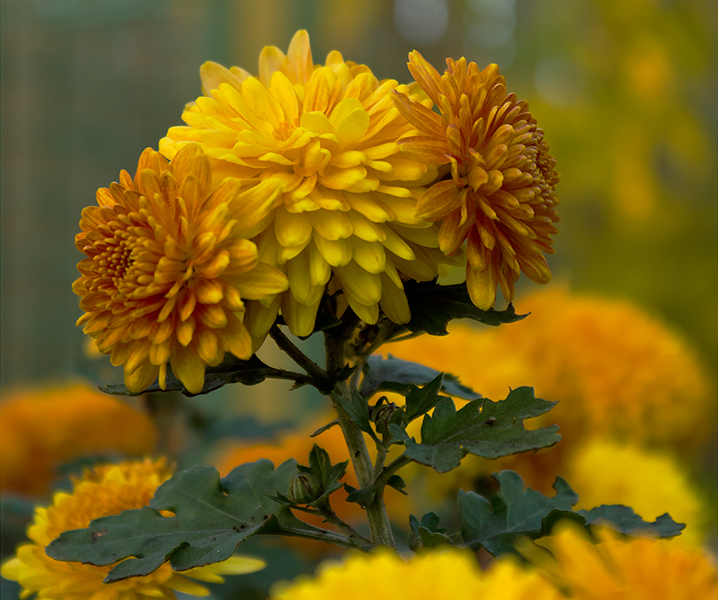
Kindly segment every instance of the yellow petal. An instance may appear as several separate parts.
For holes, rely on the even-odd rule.
[[[315,231],[325,239],[330,240],[346,239],[352,236],[353,230],[352,222],[347,213],[336,211],[321,210],[310,213],[309,218]]]
[[[348,265],[335,269],[335,272],[341,284],[342,288],[347,295],[352,297],[362,304],[368,306],[378,303],[381,298],[381,280],[378,275],[369,273],[355,262],[351,261]]]
[[[370,273],[375,274],[383,272],[384,270],[386,256],[384,248],[380,242],[367,242],[355,236],[350,238],[353,250],[353,259],[365,270]]]
[[[339,122],[336,128],[336,135],[340,143],[347,147],[356,144],[362,140],[368,129],[370,118],[368,113],[362,108],[358,108],[347,115]]]
[[[274,76],[279,72],[286,78],[286,76],[279,70],[288,62],[286,57],[280,49],[274,46],[266,46],[260,51],[259,62],[259,73],[261,82],[265,85],[269,87]]]
[[[491,265],[482,271],[477,271],[467,264],[466,273],[466,282],[470,297],[475,306],[483,310],[487,310],[493,306],[495,301],[497,282]]]
[[[300,303],[290,294],[285,294],[282,298],[281,306],[282,308],[282,314],[292,334],[301,337],[309,336],[313,332],[317,311],[322,298],[315,303],[310,305]]]
[[[437,182],[423,194],[416,207],[416,215],[430,221],[436,221],[444,218],[453,211],[459,209],[461,205],[459,195],[460,191],[453,179]]]
[[[309,278],[312,285],[319,286],[324,286],[329,280],[331,276],[331,270],[330,266],[322,256],[314,242],[310,243],[308,248],[309,256]]]
[[[311,75],[314,68],[308,33],[306,30],[300,30],[295,33],[290,43],[287,55],[289,63],[288,68],[290,79],[295,83],[306,83]]]
[[[332,241],[324,238],[315,231],[313,237],[314,242],[321,255],[328,264],[334,267],[344,266],[352,259],[352,248],[350,242],[345,239],[341,239]]]
[[[385,315],[393,322],[400,324],[409,322],[411,315],[408,302],[405,294],[403,290],[396,287],[392,281],[386,274],[382,273],[381,277],[382,289],[382,297],[380,302],[380,306]]]
[[[312,234],[312,223],[307,213],[289,213],[284,207],[280,207],[275,214],[274,230],[278,241],[281,245],[286,247],[306,245],[310,239]]]
[[[288,289],[289,284],[286,275],[277,269],[264,263],[258,263],[255,268],[239,277],[232,279],[233,285],[239,293],[242,298],[250,300],[260,300],[282,292]]]

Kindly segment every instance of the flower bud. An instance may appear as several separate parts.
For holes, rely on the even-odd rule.
[[[300,473],[293,478],[290,483],[289,498],[292,502],[298,505],[311,503],[321,496],[323,490],[320,482],[313,475],[306,473]]]
[[[383,396],[372,409],[371,414],[371,419],[375,424],[376,431],[382,435],[389,435],[389,426],[396,412],[402,409],[392,402],[385,404],[380,403],[387,398]]]

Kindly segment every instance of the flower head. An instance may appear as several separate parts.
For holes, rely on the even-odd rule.
[[[543,132],[529,112],[527,101],[517,101],[515,94],[507,94],[505,81],[494,63],[482,70],[464,58],[459,60],[447,59],[448,68],[442,76],[415,50],[410,55],[409,69],[416,80],[441,112],[441,117],[419,102],[397,92],[393,93],[395,102],[405,117],[421,131],[421,135],[403,139],[398,143],[408,157],[434,164],[447,166],[447,177],[433,184],[417,203],[417,216],[433,222],[441,221],[439,244],[444,253],[452,255],[467,241],[466,281],[472,300],[479,308],[486,309],[494,305],[497,283],[507,301],[513,300],[515,283],[522,271],[534,282],[546,284],[552,276],[542,253],[553,253],[551,236],[558,232],[553,224],[559,220],[555,209],[559,201],[554,191],[560,176],[554,171],[555,159],[549,155]]]
[[[438,249],[438,227],[415,215],[416,199],[424,192],[423,184],[435,178],[436,170],[401,153],[398,142],[403,136],[418,133],[393,105],[388,91],[396,89],[409,95],[411,89],[392,80],[379,81],[368,67],[345,61],[339,52],[330,52],[324,65],[314,65],[307,33],[300,30],[293,38],[287,55],[275,47],[265,47],[260,55],[258,79],[236,66],[229,70],[215,63],[208,62],[200,69],[204,95],[186,109],[182,117],[187,126],[171,128],[160,144],[160,151],[171,159],[187,142],[199,142],[212,163],[216,185],[226,176],[277,184],[281,191],[262,215],[253,233],[263,261],[283,269],[289,280],[289,290],[271,303],[252,303],[247,323],[261,339],[280,310],[291,331],[298,336],[311,334],[319,304],[328,284],[332,292],[341,290],[350,307],[365,322],[376,323],[380,308],[395,322],[407,322],[410,317],[402,282],[406,278],[427,282],[438,275],[437,263],[445,259]]]
[[[152,451],[157,437],[153,423],[149,417],[124,402],[100,392],[83,383],[73,383],[43,388],[18,390],[3,397],[0,407],[2,422],[0,441],[0,491],[42,494],[50,491],[50,485],[57,475],[56,470],[61,464],[83,457],[112,453],[131,455],[144,455]]]
[[[363,600],[370,598],[377,600],[471,600],[482,598],[500,598],[504,600],[559,600],[562,596],[537,574],[523,570],[511,559],[500,560],[487,571],[481,571],[471,551],[449,547],[416,555],[406,561],[393,552],[385,549],[368,554],[352,555],[342,563],[324,563],[315,579],[300,578],[290,585],[276,585],[271,596],[272,600],[330,600],[338,597],[347,600]]]
[[[526,540],[518,544],[519,551],[532,562],[559,588],[567,591],[574,600],[633,600],[638,598],[656,600],[689,600],[718,597],[718,571],[705,551],[685,547],[672,541],[647,538],[622,538],[610,530],[598,531],[599,544],[594,544],[582,529],[572,523],[558,525],[553,536],[542,538],[541,543],[550,549],[551,554]]]
[[[286,276],[260,261],[257,246],[246,238],[262,206],[273,201],[278,188],[271,182],[243,187],[237,180],[227,180],[212,194],[210,164],[199,146],[192,143],[176,154],[171,164],[157,152],[147,148],[141,155],[134,180],[125,170],[120,173],[120,182],[97,191],[98,206],[84,209],[80,224],[82,232],[76,236],[76,247],[88,257],[77,264],[81,275],[72,286],[85,313],[77,322],[94,338],[101,353],[110,353],[113,365],[124,365],[125,385],[132,391],[142,391],[159,375],[161,387],[165,384],[167,366],[192,394],[203,388],[205,365],[218,365],[227,351],[244,360],[252,356],[252,341],[242,321],[246,299],[263,299],[287,289]]]
[[[16,555],[2,565],[1,574],[7,579],[18,581],[23,588],[21,598],[27,598],[36,592],[38,600],[144,600],[156,599],[175,600],[175,591],[197,596],[207,596],[207,589],[195,581],[222,582],[221,574],[237,574],[253,572],[264,567],[263,561],[244,557],[234,557],[225,562],[189,570],[181,574],[174,572],[167,563],[150,575],[104,584],[103,580],[114,565],[102,567],[79,563],[56,561],[45,554],[45,546],[65,531],[89,527],[91,520],[146,506],[160,484],[170,477],[171,471],[163,458],[153,462],[148,459],[142,462],[127,462],[117,465],[105,465],[86,472],[81,479],[75,481],[72,493],[59,492],[55,494],[52,505],[46,508],[37,508],[34,521],[28,530],[29,543],[21,544],[17,549]]]

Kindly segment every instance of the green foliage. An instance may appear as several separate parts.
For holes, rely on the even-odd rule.
[[[534,490],[526,488],[522,479],[516,472],[504,471],[494,475],[501,489],[488,499],[473,492],[458,491],[458,503],[462,537],[465,543],[474,550],[482,547],[495,556],[515,552],[514,545],[518,537],[525,536],[535,539],[548,535],[555,523],[562,519],[570,519],[585,527],[595,524],[605,525],[627,535],[649,532],[662,537],[677,536],[685,526],[675,522],[666,514],[652,523],[644,521],[631,509],[624,506],[603,506],[587,511],[573,511],[571,507],[578,502],[578,497],[564,480],[558,476],[554,484],[555,496],[548,497]]]
[[[345,474],[348,466],[348,460],[332,466],[329,454],[315,443],[309,455],[309,467],[298,465],[297,469],[302,473],[305,473],[314,477],[320,484],[322,492],[315,500],[306,504],[315,505],[323,503],[331,494],[342,487],[341,480]]]
[[[431,548],[441,545],[452,544],[453,540],[448,534],[448,529],[439,527],[439,518],[437,514],[432,511],[424,515],[420,522],[414,515],[410,515],[409,519],[411,531],[408,537],[408,541],[412,550],[417,551],[423,548]]]
[[[511,303],[505,311],[497,311],[493,309],[483,310],[476,307],[472,302],[465,284],[460,284],[444,286],[438,285],[434,282],[418,283],[407,282],[405,290],[411,312],[411,320],[404,327],[415,333],[427,333],[431,335],[439,336],[448,335],[447,325],[450,320],[462,318],[470,319],[486,325],[495,326],[518,321],[523,319],[528,315],[517,315]]]
[[[207,394],[228,384],[239,383],[249,386],[261,383],[267,378],[275,375],[279,371],[268,366],[255,355],[251,356],[249,360],[240,360],[227,352],[222,363],[214,367],[207,367],[205,373],[205,383],[198,395]],[[161,389],[157,381],[140,393],[171,391],[178,391],[187,396],[194,396],[186,390],[181,382],[168,370],[165,390]],[[114,395],[138,395],[140,394],[131,392],[122,384],[114,384],[100,387],[103,392]]]
[[[388,391],[406,395],[418,384],[426,384],[437,378],[440,372],[420,364],[396,358],[390,355],[386,359],[375,355],[368,358],[363,369],[363,377],[359,389],[362,396],[368,398],[378,392]],[[482,396],[470,388],[460,383],[458,377],[444,372],[442,382],[441,391],[456,397],[468,400],[474,400]]]
[[[197,466],[177,474],[158,489],[149,506],[94,520],[87,529],[65,532],[47,547],[47,554],[57,560],[79,561],[96,565],[106,565],[123,560],[110,571],[105,581],[109,582],[151,573],[167,560],[178,571],[225,560],[233,554],[238,544],[257,533],[304,531],[309,533],[322,531],[297,520],[288,509],[270,498],[279,491],[287,494],[290,480],[298,473],[295,460],[286,461],[275,470],[272,462],[264,459],[237,467],[222,481],[214,467]],[[159,511],[171,511],[175,516],[165,517]]]
[[[458,467],[462,458],[468,453],[491,459],[516,453],[548,447],[559,441],[558,429],[555,425],[531,431],[524,429],[523,419],[540,416],[552,408],[556,404],[535,397],[532,388],[522,387],[511,391],[505,400],[494,402],[488,399],[473,400],[457,412],[452,398],[441,398],[437,402],[432,416],[425,415],[421,430],[421,443],[415,442],[406,432],[395,425],[390,426],[394,439],[406,445],[405,456],[413,461],[429,466],[442,473]]]

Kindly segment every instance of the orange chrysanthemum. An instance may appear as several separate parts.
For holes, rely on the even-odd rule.
[[[560,177],[554,170],[556,160],[549,155],[543,132],[529,112],[527,101],[517,101],[515,94],[507,94],[505,81],[494,63],[480,71],[475,62],[447,59],[448,68],[442,76],[415,50],[410,55],[409,69],[416,80],[441,111],[441,116],[404,94],[394,92],[395,103],[405,117],[421,131],[422,135],[402,140],[398,143],[408,157],[438,165],[447,165],[447,177],[433,184],[417,203],[417,216],[433,222],[442,221],[438,240],[441,250],[448,255],[454,254],[466,240],[468,261],[466,272],[467,286],[474,304],[485,310],[494,305],[497,283],[508,301],[514,298],[514,285],[522,271],[534,282],[544,284],[550,280],[551,274],[543,253],[553,253],[551,236],[558,232],[553,224],[559,220],[555,208],[559,201],[554,191]]]
[[[23,589],[20,596],[23,600],[37,593],[37,600],[176,600],[175,591],[196,596],[208,596],[208,590],[194,580],[216,583],[224,581],[220,575],[250,573],[265,567],[263,561],[246,557],[233,557],[226,561],[177,573],[166,563],[150,575],[104,584],[103,580],[114,565],[103,567],[73,562],[56,561],[45,554],[45,547],[63,532],[88,527],[92,520],[148,505],[158,486],[171,476],[172,470],[163,458],[153,462],[148,459],[141,462],[127,462],[116,465],[103,465],[85,473],[81,479],[75,481],[72,493],[57,492],[50,507],[36,509],[34,522],[27,531],[31,542],[19,545],[15,556],[2,564],[2,577],[19,582]]]
[[[156,442],[157,434],[151,419],[128,404],[81,383],[75,383],[35,389],[25,389],[3,396],[0,411],[2,422],[0,441],[0,491],[39,494],[48,492],[61,464],[80,458],[111,453],[117,453],[141,456],[151,452]]]
[[[438,249],[438,227],[415,215],[416,200],[425,190],[421,186],[434,178],[437,170],[404,155],[396,143],[404,136],[418,133],[393,105],[388,91],[396,89],[408,94],[411,89],[392,80],[379,81],[366,66],[348,62],[336,51],[329,54],[324,65],[314,65],[307,33],[300,30],[293,38],[287,55],[275,47],[264,47],[259,59],[259,79],[236,67],[230,70],[210,61],[200,69],[204,94],[182,114],[187,126],[171,128],[160,144],[160,152],[171,158],[188,142],[200,143],[213,165],[216,185],[226,175],[250,181],[275,182],[282,191],[254,232],[262,260],[286,272],[290,289],[270,304],[251,303],[248,324],[257,339],[263,338],[280,309],[293,334],[305,336],[312,332],[318,307],[325,290],[342,290],[349,305],[363,321],[376,323],[380,308],[394,322],[407,322],[410,316],[402,281],[407,278],[428,282],[439,274],[437,263],[446,259]]]
[[[252,341],[242,321],[245,309],[244,299],[262,299],[287,289],[286,276],[260,261],[256,245],[246,239],[246,232],[255,225],[264,205],[271,203],[279,191],[273,181],[244,187],[237,180],[227,180],[211,194],[211,168],[199,145],[187,145],[170,164],[157,152],[147,148],[140,158],[134,180],[125,170],[120,173],[120,182],[97,191],[98,206],[84,209],[80,224],[82,232],[76,236],[76,247],[88,257],[77,265],[81,275],[72,286],[85,313],[77,322],[96,339],[99,352],[110,353],[113,365],[124,365],[125,384],[132,392],[142,391],[159,375],[160,385],[164,386],[168,361],[175,375],[192,394],[202,390],[205,365],[218,365],[227,351],[244,360],[252,356]]]

